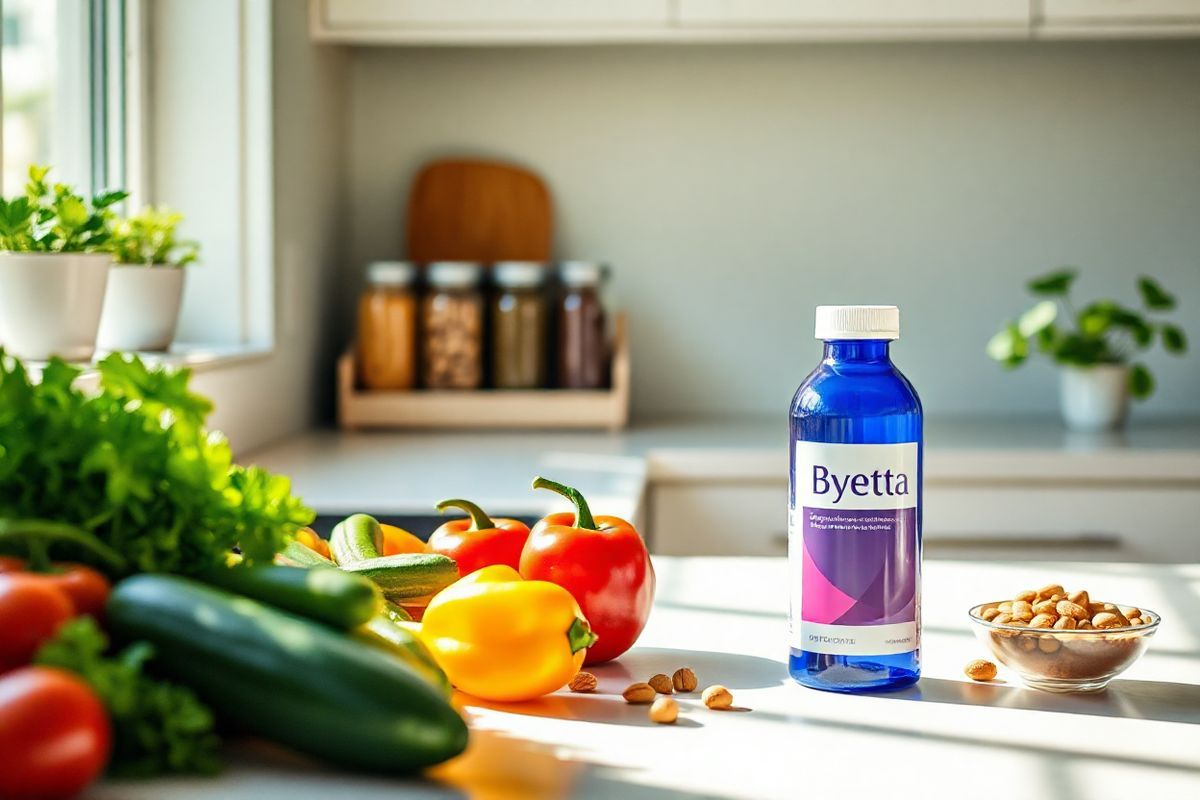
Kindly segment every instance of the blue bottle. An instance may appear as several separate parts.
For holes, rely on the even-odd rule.
[[[922,462],[922,409],[915,389],[890,361],[889,342],[899,338],[899,312],[895,306],[821,306],[816,309],[816,338],[825,340],[823,360],[795,392],[790,411],[791,454],[789,522],[789,568],[791,599],[789,619],[790,675],[803,686],[841,692],[887,691],[911,685],[919,679]]]

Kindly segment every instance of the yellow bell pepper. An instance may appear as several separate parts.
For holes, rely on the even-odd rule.
[[[561,688],[580,670],[587,649],[596,639],[573,596],[560,586],[544,581],[524,581],[516,570],[506,565],[493,565],[475,571],[438,593],[426,608],[420,627],[421,638],[455,687],[471,695],[494,701],[518,701],[536,698]]]

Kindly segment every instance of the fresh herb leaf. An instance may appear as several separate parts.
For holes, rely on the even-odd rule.
[[[101,192],[89,202],[67,185],[59,183],[51,185],[45,181],[50,167],[30,166],[24,195],[0,201],[0,250],[18,252],[106,252],[116,217],[111,207],[128,195],[122,190]]]
[[[1037,295],[1056,296],[1062,296],[1067,294],[1078,272],[1073,268],[1069,267],[1032,280],[1027,285],[1030,292]]]
[[[20,361],[0,352],[0,520],[51,520],[75,526],[121,554],[132,571],[195,573],[223,563],[231,548],[240,547],[247,562],[268,562],[314,515],[291,494],[289,480],[258,469],[235,466],[227,440],[203,428],[212,403],[188,389],[189,370],[150,369],[135,356],[111,355],[99,363],[100,391],[88,394],[73,385],[80,370],[53,359],[34,383]],[[57,556],[96,563],[95,557],[67,542],[58,547]]]
[[[1144,399],[1154,392],[1155,382],[1152,374],[1144,364],[1137,363],[1133,365],[1129,375],[1129,387],[1132,396],[1137,399]]]
[[[213,731],[213,713],[186,687],[154,679],[144,674],[144,665],[153,658],[153,646],[144,642],[132,644],[120,652],[106,655],[108,640],[90,617],[80,617],[64,625],[53,639],[42,646],[35,658],[36,663],[73,672],[86,682],[105,705],[114,729],[113,753],[108,768],[110,774],[125,776],[148,776],[166,773],[212,773],[220,768],[217,752],[219,741]]]
[[[1012,368],[1017,366],[1024,362],[1028,355],[1028,345],[1026,341],[1021,335],[1016,323],[1010,322],[992,337],[987,346],[987,352],[990,357],[1007,367]]]
[[[1046,300],[1038,303],[1020,316],[1017,323],[1020,335],[1025,338],[1033,337],[1053,324],[1058,312],[1058,305],[1055,301]]]
[[[1160,329],[1164,349],[1170,354],[1180,355],[1186,352],[1187,348],[1187,340],[1184,331],[1178,326],[1171,324],[1163,324]]]
[[[1152,310],[1170,310],[1174,308],[1176,302],[1174,297],[1163,289],[1154,279],[1147,276],[1141,276],[1138,280],[1138,288],[1146,308]]]
[[[181,267],[193,262],[198,258],[199,246],[195,241],[176,239],[176,230],[184,216],[165,207],[147,207],[139,213],[117,223],[114,229],[111,246],[116,260],[120,263],[143,265],[166,265]]]

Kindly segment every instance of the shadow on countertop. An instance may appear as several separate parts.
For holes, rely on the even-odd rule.
[[[1035,690],[1008,683],[981,683],[933,678],[922,678],[916,686],[889,694],[879,694],[879,698],[993,707],[1194,724],[1200,724],[1200,685],[1154,681],[1113,680],[1105,691],[1085,694],[1059,694]]]
[[[680,650],[665,648],[638,648],[613,661],[585,669],[598,677],[596,693],[578,694],[564,690],[533,700],[516,703],[496,702],[461,694],[456,696],[465,704],[514,714],[639,727],[653,727],[644,705],[631,705],[621,701],[621,694],[631,683],[645,681],[656,673],[671,674],[680,667],[689,667],[696,673],[701,683],[696,692],[674,694],[683,712],[675,724],[676,728],[700,728],[704,723],[689,716],[689,712],[702,705],[700,688],[714,684],[726,685],[736,694],[739,689],[752,689],[776,686],[786,682],[787,670],[785,664],[760,657],[720,652]]]

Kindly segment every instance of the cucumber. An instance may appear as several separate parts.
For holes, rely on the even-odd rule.
[[[335,563],[298,541],[291,541],[283,550],[276,554],[275,559],[276,563],[287,566],[304,567],[336,567]]]
[[[366,623],[384,610],[382,593],[370,579],[341,571],[333,566],[312,568],[275,565],[210,569],[199,577],[206,583],[344,630],[349,630]]]
[[[394,622],[402,621],[403,622],[412,622],[413,618],[403,607],[398,604],[385,600],[383,616]]]
[[[366,514],[354,514],[338,523],[330,535],[330,547],[333,558],[340,565],[347,565],[359,561],[381,557],[383,548],[383,533],[377,520]]]
[[[194,581],[174,576],[143,574],[122,581],[112,591],[107,606],[108,626],[120,641],[149,641],[155,648],[154,666],[170,677],[192,688],[222,719],[248,732],[345,767],[403,773],[439,763],[464,751],[468,736],[466,725],[437,688],[396,657],[328,627]]]
[[[363,641],[382,649],[403,661],[441,690],[447,698],[452,694],[452,688],[448,678],[438,665],[429,651],[416,635],[402,627],[385,615],[378,615],[354,633]]]
[[[392,601],[422,597],[434,594],[459,579],[456,561],[443,555],[419,553],[372,558],[351,563],[340,563],[340,569],[350,573],[369,578],[378,585],[387,599]]]

